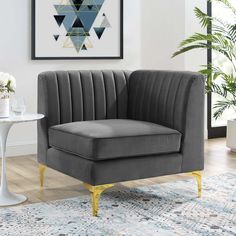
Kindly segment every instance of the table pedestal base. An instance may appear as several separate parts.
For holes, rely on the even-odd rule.
[[[2,164],[0,176],[1,177],[0,184],[0,207],[7,206],[16,205],[21,203],[27,200],[27,197],[18,194],[12,193],[9,190],[7,181],[6,168],[6,158],[5,154],[6,150],[6,143],[8,134],[11,127],[14,123],[27,122],[31,121],[35,121],[43,118],[44,116],[40,114],[27,114],[29,115],[15,116],[11,116],[7,118],[0,118],[0,155]]]
[[[2,162],[1,180],[0,195],[0,206],[7,206],[16,205],[21,203],[27,200],[27,199],[25,196],[16,194],[9,191],[8,186],[6,172],[6,158],[5,154],[6,148],[6,142],[8,133],[13,123],[11,122],[7,122],[9,123],[0,123],[0,143]]]
[[[10,206],[19,204],[25,202],[27,199],[27,197],[23,195],[12,193],[8,191],[0,191],[0,207],[5,206]]]

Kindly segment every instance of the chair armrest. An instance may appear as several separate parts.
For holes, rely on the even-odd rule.
[[[189,95],[186,112],[186,118],[185,125],[184,134],[182,142],[182,150],[183,157],[182,168],[182,172],[185,172],[197,170],[202,170],[204,167],[204,109],[205,105],[204,82],[204,76],[198,76],[194,81],[190,89]]]
[[[204,77],[198,73],[178,71],[147,71],[136,71],[131,74],[129,84],[129,96],[128,115],[129,119],[133,119],[146,121],[159,124],[179,131],[182,135],[181,152],[183,156],[182,171],[184,172],[203,169],[204,126]]]
[[[38,113],[44,114],[45,116],[44,118],[38,121],[37,122],[38,139],[37,146],[37,154],[38,152],[37,158],[39,163],[47,165],[47,151],[49,147],[48,140],[48,126],[47,122],[48,110],[47,95],[47,89],[42,73],[38,78]]]

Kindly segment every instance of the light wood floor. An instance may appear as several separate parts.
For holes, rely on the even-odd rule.
[[[22,157],[14,157],[8,158],[7,165],[7,172],[10,190],[19,193],[21,193],[27,196],[28,200],[25,204],[69,198],[78,196],[80,195],[89,194],[87,190],[85,190],[81,182],[77,180],[47,168],[45,176],[45,187],[44,191],[40,191],[39,184],[37,160],[35,156],[24,156]],[[233,153],[228,150],[225,145],[225,139],[215,139],[206,141],[205,150],[205,168],[204,175],[207,176],[216,175],[227,172],[232,171],[236,172],[236,153]],[[173,181],[190,178],[189,176],[182,174],[180,175],[175,175],[162,177],[143,180],[133,181],[122,183],[124,185],[128,187],[134,187],[144,185],[149,185],[171,181]],[[115,188],[119,188],[118,184]]]

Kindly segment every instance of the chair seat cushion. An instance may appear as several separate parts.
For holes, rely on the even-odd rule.
[[[116,119],[108,120],[103,120],[87,121],[67,123],[65,124],[53,126],[49,129],[49,145],[54,148],[65,152],[72,153],[83,158],[95,161],[126,157],[152,155],[180,152],[181,135],[178,131],[156,124],[147,122],[134,120]]]

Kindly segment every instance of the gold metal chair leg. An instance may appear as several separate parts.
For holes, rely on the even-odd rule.
[[[92,186],[88,184],[84,183],[85,188],[89,190],[91,194],[92,207],[93,211],[92,210],[93,216],[97,216],[98,215],[99,201],[100,197],[102,192],[109,188],[113,187],[115,185],[111,184],[101,185],[96,186]]]
[[[40,187],[43,188],[44,186],[44,176],[46,168],[47,167],[41,164],[39,164],[39,171],[40,183]]]
[[[197,182],[198,190],[198,197],[201,198],[202,194],[202,172],[200,171],[194,171],[196,172],[192,172],[191,175],[195,177]]]

